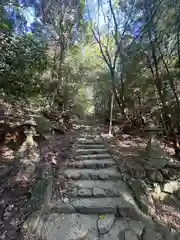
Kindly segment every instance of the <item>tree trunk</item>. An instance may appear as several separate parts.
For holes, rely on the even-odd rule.
[[[121,110],[122,115],[124,115],[124,108],[122,108],[122,104],[121,100],[118,96],[117,90],[115,82],[115,70],[113,69],[111,69],[112,84],[112,88],[114,95],[114,97],[117,103]]]
[[[109,129],[109,135],[113,134],[112,133],[112,122],[113,110],[114,96],[114,95],[112,92],[111,103],[110,116]]]
[[[165,94],[165,92],[163,92],[162,85],[162,83],[159,72],[159,67],[157,58],[156,54],[155,43],[158,43],[154,24],[153,22],[152,13],[152,6],[147,0],[145,1],[144,10],[145,18],[147,22],[151,21],[150,22],[148,25],[148,30],[147,28],[151,51],[153,64],[151,66],[151,60],[149,59],[148,58],[149,62],[150,68],[154,79],[155,85],[157,89],[162,105],[163,111],[163,116],[166,127],[167,130],[168,128],[169,136],[173,137],[172,138],[172,140],[174,147],[174,148],[176,155],[179,150],[178,142],[176,133],[173,127],[173,126],[170,113],[169,110],[166,105]],[[152,37],[153,35],[153,39]]]

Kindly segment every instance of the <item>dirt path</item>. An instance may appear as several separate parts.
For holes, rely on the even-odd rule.
[[[31,201],[33,190],[40,181],[40,177],[39,172],[41,172],[46,164],[50,164],[52,168],[53,190],[52,194],[52,198],[57,198],[62,199],[67,188],[67,182],[60,172],[64,165],[67,157],[71,154],[71,146],[70,139],[68,135],[53,135],[48,139],[50,140],[42,142],[39,146],[40,150],[40,163],[38,167],[37,172],[31,182],[24,184],[21,182],[17,183],[15,180],[18,172],[18,165],[13,162],[10,164],[1,164],[0,169],[0,193],[1,191],[0,200],[0,239],[4,239],[8,240],[13,239],[26,239],[24,235],[21,230],[25,220],[34,210],[29,202]],[[42,202],[38,202],[36,207],[37,209]]]

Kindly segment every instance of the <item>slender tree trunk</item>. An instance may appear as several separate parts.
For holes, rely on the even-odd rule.
[[[167,73],[170,86],[174,94],[174,96],[176,100],[177,107],[180,108],[180,104],[178,95],[176,89],[176,88],[172,79],[170,75],[170,73],[167,65],[164,59],[162,52],[160,48],[160,46],[158,46],[158,49],[162,60],[165,67]]]
[[[120,78],[121,82],[121,112],[124,117],[125,114],[125,110],[124,112],[125,107],[124,100],[124,78],[122,70],[123,72],[123,68],[121,71],[121,78],[120,76],[121,80]]]
[[[156,33],[156,31],[154,31],[154,25],[152,17],[152,5],[146,0],[145,3],[144,8],[145,18],[147,22],[150,20],[150,22],[148,25],[148,35],[151,48],[151,51],[153,63],[151,66],[151,60],[149,59],[150,66],[151,70],[159,96],[160,99],[162,104],[163,112],[163,116],[166,127],[168,130],[168,135],[172,137],[172,141],[174,146],[175,153],[177,154],[179,147],[179,146],[176,133],[173,127],[171,116],[169,110],[166,105],[165,95],[165,91],[164,93],[162,87],[162,82],[160,77],[159,70],[158,62],[156,54],[155,43],[158,43]],[[152,40],[152,36],[156,38]]]
[[[110,116],[109,129],[109,135],[113,134],[112,133],[112,123],[113,111],[114,97],[114,93],[112,93],[111,102]]]
[[[118,96],[117,90],[115,82],[115,70],[113,69],[111,69],[112,84],[112,89],[114,94],[114,98],[116,101],[121,110],[122,115],[124,115],[124,108],[122,112],[122,104],[121,100]]]
[[[177,30],[176,34],[177,38],[177,44],[178,60],[178,66],[180,69],[180,21],[179,23],[180,19],[179,6],[179,1],[175,0],[174,5],[175,9],[176,17],[175,25],[177,26]]]

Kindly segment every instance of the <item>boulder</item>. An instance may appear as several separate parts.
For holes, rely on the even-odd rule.
[[[82,189],[79,189],[78,195],[82,197],[91,197],[92,195],[92,189],[80,188]]]
[[[156,240],[161,240],[162,238],[161,234],[156,231],[154,230],[156,229],[146,228],[144,234],[143,233],[143,238],[141,239],[146,240],[153,240],[151,239]]]
[[[75,213],[75,208],[69,203],[56,202],[52,205],[51,212],[56,213],[68,214]]]
[[[107,195],[104,189],[103,189],[96,187],[94,188],[93,189],[93,196],[96,197],[106,196]]]
[[[180,185],[180,183],[177,181],[171,181],[169,182],[164,184],[163,189],[164,192],[171,193],[175,192],[179,189]]]
[[[58,239],[67,240],[84,240],[88,239],[88,222],[86,225],[84,219],[78,214],[60,214],[62,215],[56,214],[51,214],[44,223],[42,230],[42,236],[41,234],[42,239],[55,240],[60,240]]]
[[[150,170],[150,172],[149,170],[147,174],[149,179],[154,182],[163,182],[164,178],[163,180],[163,176],[160,171]]]
[[[130,220],[128,223],[129,226],[131,230],[135,232],[138,236],[141,236],[143,232],[144,228],[144,224],[142,222],[133,220]]]
[[[145,193],[145,187],[140,180],[131,180],[127,183],[129,183],[129,185],[133,192],[134,197],[138,205],[143,212],[147,214],[152,213],[154,213],[154,209],[151,207],[152,203]]]
[[[116,219],[116,220],[109,232],[105,234],[101,235],[100,236],[100,240],[124,240],[125,231],[129,229],[127,221],[122,219]]]
[[[126,232],[125,230],[124,239],[127,240],[138,240],[138,237],[135,233],[135,232],[128,230]]]
[[[99,218],[98,221],[98,229],[100,234],[103,234],[108,233],[111,228],[112,227],[115,220],[115,215],[113,214],[106,214],[101,217],[103,218]]]
[[[137,193],[139,195],[145,193],[143,183],[139,180],[134,180],[132,179],[128,181],[128,184],[134,193]]]

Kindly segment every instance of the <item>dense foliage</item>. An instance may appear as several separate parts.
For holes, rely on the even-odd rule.
[[[114,97],[114,114],[126,117],[130,114],[137,118],[144,116],[155,121],[160,126],[164,128],[164,133],[174,141],[175,148],[178,148],[180,109],[179,91],[180,61],[180,25],[179,2],[166,0],[157,1],[137,0],[128,0],[82,1],[51,0],[41,1],[34,1],[3,0],[0,6],[0,72],[1,80],[0,85],[2,98],[7,98],[14,101],[34,98],[48,107],[57,107],[64,110],[70,107],[75,110],[83,112],[86,107],[84,89],[89,85],[94,86],[94,100],[97,115],[109,115],[112,93]]]

